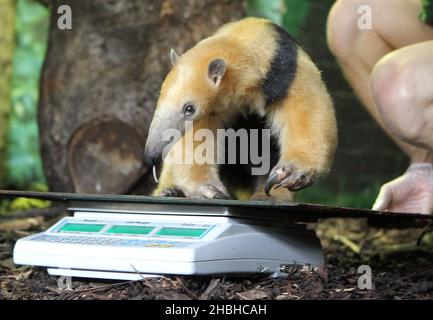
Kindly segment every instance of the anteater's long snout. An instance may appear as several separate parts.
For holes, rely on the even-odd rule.
[[[160,136],[159,131],[150,129],[149,132],[148,137],[146,142],[144,156],[144,160],[146,164],[151,166],[155,165],[159,165],[162,161],[162,156],[163,150],[166,145],[162,139],[162,133]]]
[[[149,165],[157,165],[161,164],[168,151],[167,149],[168,145],[179,138],[184,133],[183,123],[182,119],[173,115],[169,115],[164,117],[156,113],[152,122],[149,131],[145,147],[145,163]]]

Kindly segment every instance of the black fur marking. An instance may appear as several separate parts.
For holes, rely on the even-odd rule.
[[[298,43],[289,33],[279,26],[273,24],[273,26],[277,32],[277,48],[269,69],[262,85],[263,92],[267,106],[277,101],[287,97],[290,87],[295,78],[297,69]]]
[[[246,190],[252,193],[254,192],[259,178],[263,176],[251,176],[251,167],[258,167],[250,162],[247,164],[228,164],[227,140],[225,142],[226,156],[224,165],[219,165],[219,171],[221,179],[231,195],[235,194],[237,190]],[[266,119],[252,112],[251,114],[239,115],[226,124],[226,129],[231,128],[236,131],[240,129],[247,129],[249,134],[251,129],[259,129],[257,130],[269,129],[266,123]],[[270,168],[271,170],[278,161],[280,157],[278,140],[271,136],[270,157]],[[258,144],[258,151],[260,156],[263,156],[262,141],[262,137],[260,133]],[[238,139],[236,147],[236,154],[240,155],[240,142]],[[248,154],[251,154],[249,147],[248,148]],[[240,161],[238,157],[236,161]]]

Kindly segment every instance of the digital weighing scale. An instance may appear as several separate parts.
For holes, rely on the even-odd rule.
[[[275,277],[284,276],[288,266],[299,265],[319,266],[324,262],[320,242],[313,230],[308,230],[306,222],[314,221],[321,217],[330,217],[329,207],[294,204],[274,204],[266,202],[247,202],[224,200],[207,201],[139,196],[88,195],[7,191],[0,191],[0,196],[16,197],[20,196],[68,202],[68,210],[74,215],[62,219],[44,232],[29,236],[17,241],[13,255],[15,264],[47,267],[49,274],[90,278],[137,280],[150,275],[172,274],[181,275],[218,275],[225,274],[236,275],[261,274]],[[377,212],[334,208],[331,216],[358,217],[384,216]],[[401,219],[415,219],[417,215],[398,214]]]

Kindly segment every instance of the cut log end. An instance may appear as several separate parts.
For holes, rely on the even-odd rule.
[[[112,194],[123,193],[127,192],[134,184],[148,169],[144,164],[143,160],[144,150],[144,143],[135,129],[120,120],[114,119],[94,121],[81,127],[73,136],[69,145],[68,152],[68,158],[69,172],[74,186],[75,192],[82,193]]]

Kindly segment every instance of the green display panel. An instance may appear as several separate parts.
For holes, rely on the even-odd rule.
[[[137,226],[119,225],[115,225],[108,230],[108,233],[117,234],[139,234],[143,235],[148,234],[156,227],[150,226]]]
[[[105,225],[103,224],[87,224],[71,223],[67,223],[61,227],[59,231],[62,232],[83,232],[94,233],[98,232],[103,229]]]
[[[173,228],[167,227],[159,230],[156,235],[161,236],[175,236],[194,237],[199,237],[204,234],[207,229],[189,228]]]

